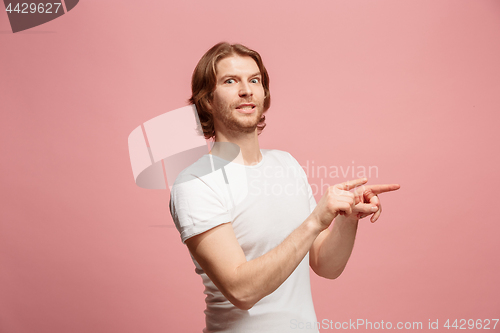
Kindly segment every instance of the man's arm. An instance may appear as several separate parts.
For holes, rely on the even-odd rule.
[[[309,250],[314,240],[323,229],[315,220],[308,218],[279,245],[267,253],[250,261],[246,260],[244,253],[235,236],[231,223],[225,223],[196,236],[190,238],[185,242],[193,256],[216,286],[228,300],[240,309],[248,310],[257,302],[277,289],[289,276],[299,264]]]
[[[377,194],[396,190],[401,187],[397,184],[386,184],[384,185],[376,185],[362,186],[354,191],[356,205],[368,202],[377,208],[375,211],[368,214],[354,210],[351,214],[340,215],[336,217],[331,230],[327,229],[321,232],[312,245],[310,252],[310,266],[317,275],[330,279],[334,279],[341,275],[347,263],[353,248],[359,219],[367,216],[373,214],[371,221],[374,222],[379,218],[382,208],[379,200]]]
[[[193,256],[211,280],[228,300],[240,309],[249,309],[257,302],[274,291],[286,280],[299,264],[310,249],[317,236],[328,227],[334,218],[341,212],[345,214],[353,214],[354,196],[349,190],[366,182],[366,178],[337,185],[331,187],[324,196],[325,200],[320,203],[309,217],[280,244],[276,248],[257,258],[247,261],[230,223],[223,224],[188,239],[185,242]],[[364,205],[365,211],[371,209],[372,205]]]
[[[330,279],[334,279],[341,275],[345,267],[352,252],[358,224],[358,219],[352,217],[338,216],[333,224],[332,230],[326,229],[317,237],[310,250],[310,266],[316,274],[322,277]]]

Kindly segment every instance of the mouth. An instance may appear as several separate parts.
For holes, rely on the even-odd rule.
[[[249,103],[247,104],[242,104],[235,108],[240,112],[243,113],[245,113],[249,114],[254,112],[256,107],[255,104]]]

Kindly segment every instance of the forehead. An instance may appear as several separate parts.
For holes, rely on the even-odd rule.
[[[261,72],[257,64],[253,58],[246,56],[233,55],[220,60],[216,65],[216,71],[217,77],[221,77],[225,75],[229,75],[232,74],[236,75],[240,74],[242,75],[246,74],[251,75]]]

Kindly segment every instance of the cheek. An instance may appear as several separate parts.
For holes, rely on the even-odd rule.
[[[264,100],[265,96],[265,91],[263,87],[260,89],[259,90],[259,94]]]
[[[214,94],[212,101],[212,105],[216,106],[220,106],[221,104],[221,98],[220,94]]]
[[[230,94],[226,91],[217,91],[219,92],[214,92],[214,101],[217,101],[217,103],[222,104],[224,104],[231,100],[230,98]]]

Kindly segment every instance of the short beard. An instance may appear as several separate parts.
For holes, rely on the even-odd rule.
[[[252,122],[247,122],[247,120],[243,122],[238,120],[233,114],[233,110],[237,107],[237,105],[225,106],[215,106],[216,111],[214,113],[214,119],[216,119],[223,124],[228,131],[235,133],[243,133],[247,134],[255,132],[256,129],[262,117],[263,111],[263,104],[255,104],[255,112],[249,115],[242,115],[246,118],[252,118]]]

